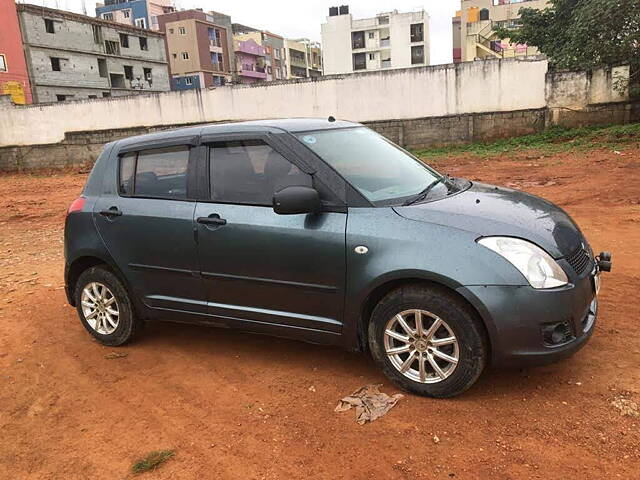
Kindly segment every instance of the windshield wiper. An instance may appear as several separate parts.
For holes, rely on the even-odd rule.
[[[433,181],[424,189],[413,197],[404,202],[402,206],[407,206],[423,200],[424,200],[433,188],[439,184],[447,180],[446,176],[442,176],[437,179]]]

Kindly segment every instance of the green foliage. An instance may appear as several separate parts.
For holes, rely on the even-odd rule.
[[[524,43],[536,47],[549,58],[550,62],[557,68],[568,69],[589,69],[600,66],[606,66],[630,63],[633,71],[637,71],[640,64],[640,0],[550,0],[550,6],[542,10],[524,8],[520,10],[522,26],[516,30],[496,29],[500,38],[508,38],[515,43]]]
[[[154,470],[163,463],[174,456],[176,451],[172,450],[161,450],[159,451],[154,451],[149,453],[143,458],[138,460],[132,465],[131,470],[134,474],[139,474],[150,470]]]
[[[640,123],[635,124],[610,126],[605,127],[597,126],[569,129],[554,127],[544,132],[518,137],[507,138],[492,142],[443,147],[437,147],[412,152],[417,156],[426,159],[439,158],[455,155],[472,155],[486,158],[506,154],[533,150],[543,153],[552,153],[575,150],[584,150],[602,148],[621,149],[624,145],[632,143],[640,143]]]

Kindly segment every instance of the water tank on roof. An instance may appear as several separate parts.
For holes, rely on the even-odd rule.
[[[338,14],[338,7],[330,7],[329,10],[329,16],[337,16]]]
[[[349,14],[349,6],[347,5],[343,5],[339,7],[339,13],[340,15],[344,15]]]

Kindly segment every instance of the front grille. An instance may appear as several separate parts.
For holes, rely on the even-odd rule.
[[[567,262],[569,263],[575,272],[579,275],[583,273],[585,269],[590,264],[591,260],[589,253],[583,246],[580,246],[572,253],[566,257]]]

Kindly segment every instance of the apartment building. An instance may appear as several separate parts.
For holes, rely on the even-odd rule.
[[[230,62],[228,37],[226,28],[215,23],[214,17],[200,10],[185,10],[158,16],[159,31],[165,34],[165,40],[172,90],[198,89],[224,85],[231,81],[232,64]]]
[[[283,37],[268,31],[261,30],[234,22],[233,27],[234,37],[239,40],[246,40],[251,39],[265,48],[264,66],[266,75],[265,81],[279,80],[288,78],[288,72],[285,60],[286,55],[285,50],[285,42]]]
[[[321,25],[323,70],[325,75],[402,68],[426,66],[430,64],[429,47],[429,15],[423,10],[403,13],[396,11],[381,13],[372,18],[360,19],[353,19],[348,6],[330,7],[326,23]]]
[[[159,30],[158,16],[172,12],[176,10],[173,4],[173,0],[105,0],[105,3],[96,3],[96,17],[106,20],[133,26],[140,28],[155,30]]]
[[[22,46],[22,42],[16,7],[14,0],[0,0],[0,18],[2,22],[0,29],[0,95],[9,95],[13,103],[22,105],[32,103],[31,89],[26,62]]]
[[[496,27],[511,28],[518,28],[521,8],[528,8],[543,9],[549,5],[549,0],[461,0],[461,9],[452,20],[453,32],[453,59],[455,63],[463,61],[470,61],[487,58],[506,58],[539,54],[537,48],[528,46],[524,44],[513,44],[507,39],[499,39],[495,33]]]
[[[303,38],[303,39],[285,39],[286,59],[286,63],[288,74],[287,78],[295,78],[316,77],[322,75],[322,50],[320,44]]]
[[[80,99],[129,95],[140,93],[169,91],[169,81],[163,34],[65,11],[24,4],[16,4],[21,29],[23,46],[28,69],[34,103],[51,102]]]
[[[245,34],[236,34],[233,41],[234,45],[234,52],[236,61],[235,70],[235,80],[237,83],[248,84],[266,81],[267,77],[266,70],[266,49],[252,37]]]

